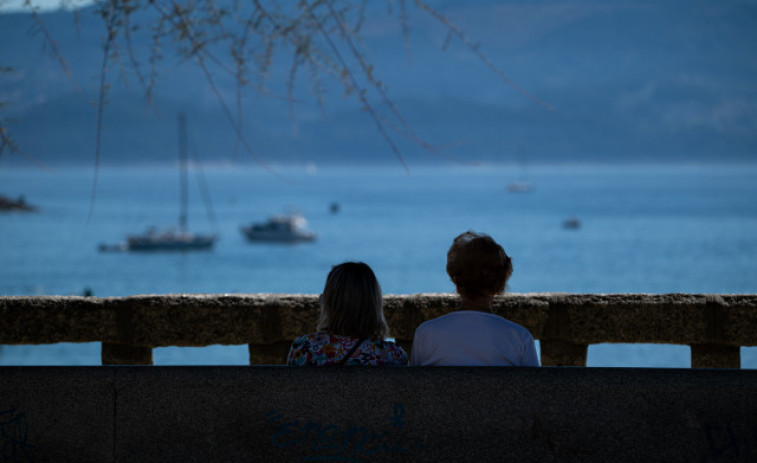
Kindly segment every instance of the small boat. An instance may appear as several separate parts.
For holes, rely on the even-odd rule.
[[[176,231],[172,229],[168,229],[161,231],[153,227],[148,229],[146,233],[139,235],[129,235],[126,241],[126,245],[129,251],[179,251],[211,249],[215,241],[215,235],[204,235],[196,234],[185,231]]]
[[[534,185],[528,179],[527,164],[527,160],[524,153],[518,151],[515,155],[521,174],[519,180],[510,181],[507,185],[507,191],[510,193],[531,193],[534,189]]]
[[[216,240],[216,235],[197,234],[187,231],[188,201],[188,190],[187,167],[188,158],[187,149],[187,140],[186,117],[183,112],[178,115],[179,143],[180,194],[179,231],[169,228],[162,231],[150,226],[144,234],[134,235],[128,235],[125,242],[112,245],[100,244],[98,248],[100,252],[121,252],[184,251],[207,250],[212,248]]]
[[[184,251],[207,250],[212,248],[216,239],[216,235],[209,235],[197,234],[182,230],[177,231],[171,228],[160,230],[155,227],[149,227],[146,232],[142,234],[128,235],[125,241],[119,243],[113,244],[100,243],[97,249],[101,252],[137,252]]]
[[[508,192],[513,193],[529,193],[533,191],[534,187],[530,182],[524,181],[516,181],[508,183],[507,188]]]
[[[260,223],[254,223],[248,226],[241,227],[241,231],[249,241],[290,243],[314,241],[316,237],[315,233],[307,229],[307,221],[302,215],[295,213],[280,214],[270,217],[266,222]]]
[[[571,217],[563,221],[563,228],[570,229],[577,229],[581,227],[581,223],[580,220],[574,217]]]
[[[332,202],[329,207],[329,210],[331,214],[338,214],[340,210],[340,206],[338,202]]]
[[[37,207],[26,202],[24,195],[18,197],[17,199],[13,199],[2,195],[0,195],[0,211],[21,212],[36,212],[38,211]]]

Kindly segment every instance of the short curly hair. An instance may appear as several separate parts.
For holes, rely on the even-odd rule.
[[[512,259],[505,253],[503,248],[488,235],[471,231],[467,231],[456,237],[448,251],[446,269],[459,294],[464,297],[472,297],[491,296],[504,291],[507,281],[513,273]]]

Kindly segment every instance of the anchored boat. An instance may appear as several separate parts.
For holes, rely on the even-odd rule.
[[[129,235],[125,242],[114,245],[100,244],[99,251],[132,251],[136,252],[157,251],[182,251],[205,250],[212,248],[216,239],[216,235],[198,234],[187,231],[188,191],[187,166],[187,140],[186,117],[183,112],[178,115],[179,141],[180,181],[180,203],[179,230],[170,229],[160,230],[155,227],[148,228],[146,232],[142,234]]]
[[[314,241],[316,237],[315,233],[307,229],[307,221],[302,215],[295,213],[280,214],[270,217],[266,222],[258,223],[254,223],[248,226],[241,227],[241,231],[249,241],[272,242],[279,242],[288,243]]]

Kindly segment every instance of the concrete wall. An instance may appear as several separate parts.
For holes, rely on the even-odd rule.
[[[289,294],[191,295],[135,296],[120,298],[91,298],[48,296],[0,297],[0,344],[38,344],[64,342],[103,342],[103,364],[152,364],[152,348],[164,346],[202,346],[214,344],[249,344],[252,364],[283,364],[292,341],[296,336],[314,331],[318,312],[317,296]],[[585,366],[588,345],[607,342],[680,344],[692,346],[692,367],[715,367],[738,368],[740,346],[757,346],[757,295],[647,294],[506,294],[495,299],[493,311],[528,328],[541,344],[542,365]],[[385,313],[394,337],[409,352],[415,329],[422,322],[456,309],[460,301],[454,294],[385,295]]]
[[[352,461],[578,461],[757,462],[757,371],[735,370],[560,368],[337,368],[241,367],[0,367],[0,461],[153,462]]]

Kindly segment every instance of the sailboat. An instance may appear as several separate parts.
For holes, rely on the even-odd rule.
[[[212,248],[216,239],[215,235],[194,234],[187,230],[188,203],[187,144],[186,116],[182,111],[178,117],[179,141],[180,198],[179,230],[170,229],[160,230],[155,227],[151,227],[143,234],[128,235],[125,242],[115,245],[100,244],[99,249],[103,251],[133,251],[137,252],[156,251],[177,251],[206,250]]]
[[[533,192],[534,188],[533,184],[526,179],[526,166],[525,159],[520,155],[523,153],[517,153],[517,159],[518,163],[522,172],[521,179],[516,181],[512,181],[507,184],[507,191],[510,193],[529,193]]]
[[[37,212],[38,208],[35,206],[26,202],[25,197],[22,195],[15,199],[1,195],[0,196],[0,212],[6,212],[4,211],[15,212]]]

